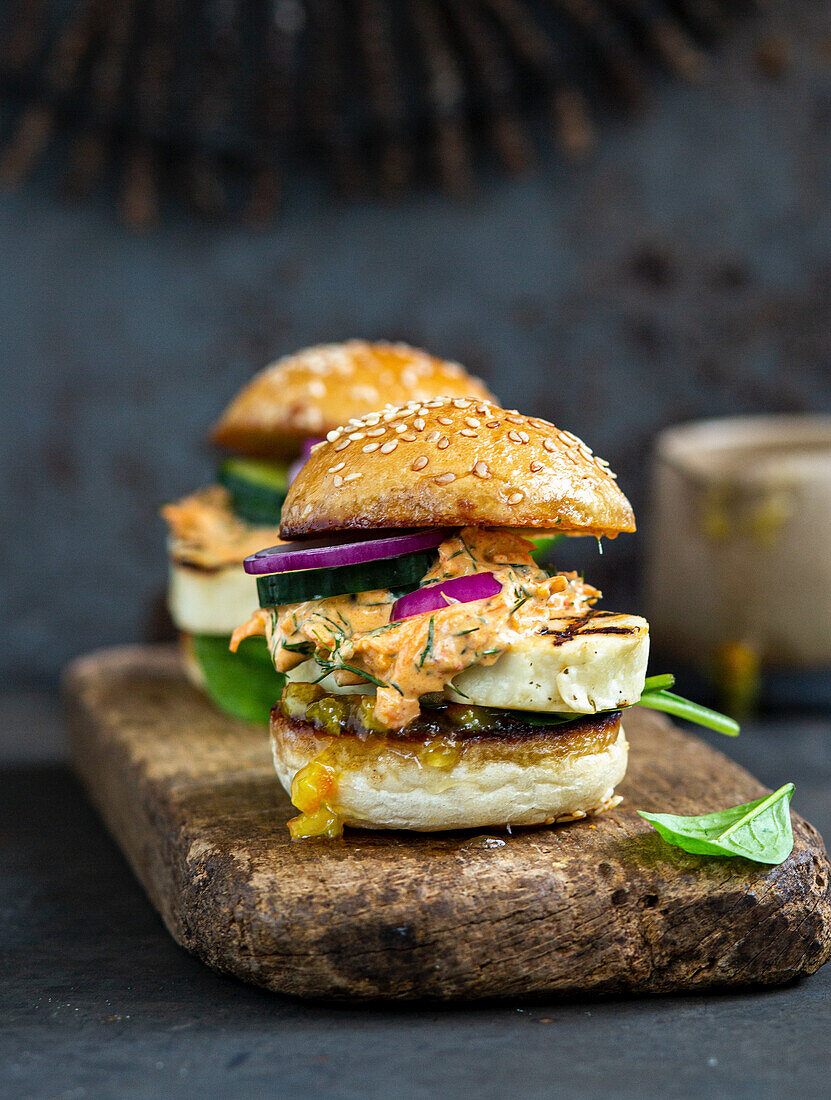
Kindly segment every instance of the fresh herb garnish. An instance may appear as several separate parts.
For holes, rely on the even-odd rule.
[[[794,788],[793,783],[787,783],[772,793],[752,802],[712,813],[695,816],[683,816],[637,812],[654,827],[665,841],[692,854],[720,856],[739,856],[761,863],[775,865],[782,863],[789,856],[794,844],[789,808]]]
[[[338,671],[348,671],[361,677],[379,688],[387,688],[389,685],[362,669],[347,663],[333,660],[325,660],[319,656],[315,658],[318,664],[324,671],[313,683],[317,684],[329,674]]]
[[[427,639],[425,646],[420,655],[418,662],[418,668],[422,670],[425,660],[432,655],[434,640],[434,616],[431,615],[429,623]]]
[[[475,556],[472,551],[463,537],[459,534],[458,538],[471,560],[474,565],[478,564],[477,563]]]

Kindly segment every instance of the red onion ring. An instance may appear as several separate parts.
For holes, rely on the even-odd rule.
[[[309,437],[302,442],[301,455],[289,466],[287,474],[287,481],[290,486],[309,458],[313,447],[318,443],[324,441],[319,437]]]
[[[404,596],[395,602],[392,608],[390,621],[396,621],[444,608],[451,602],[468,603],[492,597],[501,591],[502,586],[492,572],[481,572],[426,586]]]
[[[391,536],[387,531],[367,532],[359,542],[352,533],[288,543],[262,550],[244,560],[244,568],[247,573],[256,575],[278,573],[317,568],[331,568],[393,558],[423,550],[436,548],[448,537],[444,529],[429,528],[424,530],[399,532]]]

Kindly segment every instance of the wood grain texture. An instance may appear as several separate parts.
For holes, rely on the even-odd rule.
[[[750,800],[766,791],[749,773],[654,713],[634,709],[625,720],[632,751],[622,807],[595,820],[553,828],[432,835],[350,832],[342,842],[291,842],[284,827],[292,808],[275,778],[265,732],[219,715],[184,679],[175,653],[168,648],[129,647],[92,654],[73,663],[65,678],[74,767],[176,941],[218,970],[284,993],[332,998],[475,998],[560,993],[658,992],[781,983],[813,972],[831,956],[831,870],[819,833],[794,813],[794,853],[779,867],[692,856],[666,845],[634,811],[701,812]]]

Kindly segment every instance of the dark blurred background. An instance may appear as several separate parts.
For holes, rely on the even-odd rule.
[[[507,176],[485,159],[463,201],[418,180],[393,202],[370,195],[346,201],[312,168],[297,167],[272,227],[255,229],[241,216],[210,221],[175,201],[165,202],[141,235],[124,226],[122,194],[104,179],[95,194],[70,203],[62,194],[61,131],[22,185],[0,197],[0,338],[2,342],[2,557],[5,594],[0,605],[0,671],[15,684],[55,678],[71,656],[97,646],[161,636],[165,557],[158,505],[212,479],[213,456],[203,442],[208,427],[240,385],[275,356],[313,343],[354,337],[403,339],[459,361],[483,376],[505,404],[543,415],[578,434],[612,463],[646,530],[649,520],[646,470],[653,438],[661,427],[684,419],[756,411],[831,411],[831,6],[821,0],[782,0],[735,23],[711,51],[697,81],[683,84],[656,73],[647,109],[631,118],[600,111],[595,152],[579,165],[551,150],[526,174]],[[641,537],[623,537],[598,558],[593,543],[576,556],[621,610],[637,607]]]

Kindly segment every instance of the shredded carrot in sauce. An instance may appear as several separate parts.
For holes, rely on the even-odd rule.
[[[419,697],[440,690],[459,673],[472,665],[492,665],[511,644],[567,614],[584,614],[601,594],[574,572],[550,576],[536,565],[531,556],[533,543],[508,530],[466,528],[440,545],[436,563],[421,580],[423,585],[481,572],[493,572],[503,590],[490,598],[469,603],[451,603],[441,609],[390,623],[390,613],[396,598],[388,589],[333,597],[260,611],[234,634],[232,648],[250,634],[265,634],[276,670],[285,672],[314,655],[323,672],[340,670],[359,675],[377,686],[375,718],[388,729],[401,729],[420,714]]]

